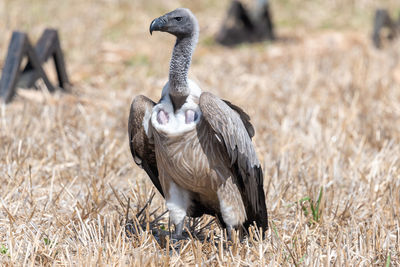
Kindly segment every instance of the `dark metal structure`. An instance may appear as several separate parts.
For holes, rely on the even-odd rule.
[[[49,58],[53,58],[58,78],[58,87],[64,90],[67,90],[69,83],[68,77],[57,31],[53,29],[46,29],[36,44],[35,48],[33,48],[26,33],[14,31],[12,35],[0,82],[0,96],[5,103],[12,101],[18,87],[27,88],[35,87],[36,81],[40,78],[42,79],[50,92],[54,91],[55,87],[48,78],[42,66]],[[24,57],[28,57],[25,66],[21,66],[23,62]]]
[[[253,10],[246,9],[240,1],[233,0],[228,10],[228,14],[224,21],[222,26],[216,37],[217,42],[224,45],[231,46],[246,42],[257,42],[265,40],[275,40],[274,27],[268,0],[258,0]]]
[[[385,9],[377,9],[375,14],[374,21],[374,27],[372,36],[372,40],[374,44],[375,47],[380,48],[382,44],[381,43],[382,33],[381,33],[384,28],[387,28],[389,31],[387,38],[389,39],[393,39],[398,36],[400,35],[400,13],[397,21],[396,21],[391,18],[387,10]]]

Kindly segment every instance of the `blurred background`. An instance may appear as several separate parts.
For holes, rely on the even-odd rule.
[[[4,61],[8,44],[13,30],[26,31],[34,43],[46,27],[57,28],[60,34],[72,82],[77,85],[91,80],[96,81],[96,72],[108,80],[107,84],[115,90],[124,89],[135,81],[128,79],[121,79],[121,74],[135,78],[144,68],[156,72],[151,76],[166,75],[166,67],[157,70],[158,64],[149,64],[154,62],[167,63],[170,55],[172,38],[164,34],[157,34],[151,38],[148,31],[148,25],[152,19],[179,6],[184,6],[193,10],[199,20],[201,28],[200,42],[195,63],[203,58],[201,53],[211,50],[213,55],[220,53],[220,47],[215,45],[214,38],[226,16],[230,0],[218,1],[209,0],[201,1],[147,1],[123,0],[77,1],[71,0],[62,2],[38,0],[33,1],[15,0],[2,0],[0,6],[1,25],[0,48],[1,53],[0,64]],[[344,0],[322,1],[307,1],[293,0],[275,1],[270,1],[273,20],[276,27],[277,35],[283,43],[292,41],[296,43],[308,41],[317,48],[323,40],[313,40],[316,33],[339,32],[346,34],[351,39],[368,38],[372,32],[373,18],[376,8],[388,8],[393,15],[397,15],[400,11],[397,1],[393,0],[375,1],[371,0],[349,1]],[[241,47],[253,52],[256,57],[269,44],[265,43],[256,47]],[[245,0],[241,2],[251,8],[256,5],[256,0]],[[341,36],[331,36],[333,41],[352,42]],[[168,50],[159,49],[166,42]]]

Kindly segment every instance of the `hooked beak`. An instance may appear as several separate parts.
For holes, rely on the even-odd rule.
[[[150,27],[150,32],[151,36],[153,31],[158,31],[162,30],[164,25],[166,24],[166,20],[162,17],[160,17],[155,19],[151,22]]]

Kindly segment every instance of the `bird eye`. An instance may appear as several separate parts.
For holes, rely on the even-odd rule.
[[[182,17],[175,17],[174,19],[179,22],[180,21],[182,20]]]

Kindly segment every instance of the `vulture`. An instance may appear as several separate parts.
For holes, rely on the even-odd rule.
[[[150,34],[154,31],[168,32],[176,37],[169,68],[169,80],[163,88],[160,99],[157,104],[145,96],[139,95],[134,98],[131,105],[128,124],[128,129],[130,149],[135,163],[144,169],[159,192],[165,198],[170,220],[175,226],[174,238],[181,238],[186,216],[197,217],[207,214],[217,217],[223,227],[227,229],[228,237],[231,238],[231,230],[241,227],[247,228],[255,223],[265,232],[268,228],[267,212],[263,187],[263,172],[251,139],[255,132],[248,115],[239,107],[208,92],[203,92],[192,80],[188,79],[188,71],[199,34],[198,21],[189,9],[179,8],[151,21]]]

